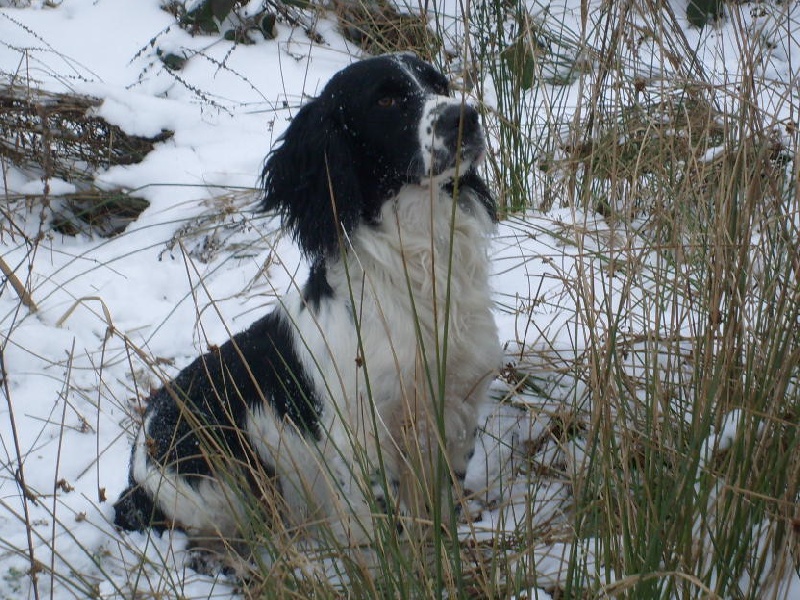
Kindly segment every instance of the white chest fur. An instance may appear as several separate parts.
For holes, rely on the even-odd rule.
[[[302,489],[304,498],[286,504],[300,506],[314,496],[320,509],[344,494],[318,482],[327,477],[315,475],[312,484],[306,479],[322,464],[344,489],[364,485],[355,480],[381,466],[388,477],[400,483],[411,469],[413,480],[429,478],[431,466],[408,458],[415,453],[425,463],[436,447],[444,450],[451,471],[463,474],[473,445],[477,405],[484,400],[491,377],[500,364],[500,349],[491,308],[487,248],[492,224],[484,208],[467,192],[455,207],[449,194],[417,186],[408,186],[383,207],[380,224],[359,226],[350,242],[345,257],[326,263],[326,276],[333,293],[314,306],[306,306],[299,294],[283,304],[286,317],[297,328],[296,350],[320,402],[323,440],[310,446],[295,436],[286,436],[282,426],[264,413],[250,424],[255,447],[283,474],[285,495]],[[359,468],[350,464],[358,456]]]

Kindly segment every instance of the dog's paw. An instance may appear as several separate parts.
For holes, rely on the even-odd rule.
[[[380,473],[375,473],[370,479],[370,484],[372,499],[374,499],[374,512],[376,516],[384,516],[393,520],[398,533],[404,533],[404,528],[403,521],[408,515],[402,503],[399,499],[400,482],[394,479],[389,479]]]
[[[245,583],[253,576],[256,565],[238,550],[222,545],[210,544],[210,547],[200,546],[194,546],[188,549],[184,565],[199,574],[218,578],[222,578],[235,585],[241,585]]]
[[[465,492],[465,497],[456,507],[459,523],[464,524],[468,524],[478,522],[482,520],[485,507],[482,503],[475,499],[469,497],[469,493]]]

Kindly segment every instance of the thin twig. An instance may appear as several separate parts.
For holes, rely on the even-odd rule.
[[[59,470],[61,463],[67,404],[67,396],[70,385],[75,347],[75,342],[73,337],[72,347],[68,357],[66,376],[63,388],[63,404],[59,430],[55,467],[55,472],[53,482],[53,500],[51,526],[51,551],[50,574],[50,596],[52,600],[55,588],[56,532],[56,528],[58,521],[56,517],[58,494],[59,489],[62,487],[59,476]]]
[[[37,312],[38,308],[29,292],[4,260],[0,256],[0,270],[7,279],[25,306],[33,313]]]
[[[0,345],[0,381],[6,398],[9,414],[9,420],[16,454],[17,468],[15,479],[22,493],[21,499],[26,527],[26,531],[30,569],[28,574],[31,580],[35,600],[39,600],[38,579],[38,573],[41,569],[41,565],[35,557],[32,532],[32,524],[28,507],[28,501],[37,504],[36,496],[28,489],[25,480],[23,462],[13,405],[11,400],[7,374],[5,367],[4,350]]]

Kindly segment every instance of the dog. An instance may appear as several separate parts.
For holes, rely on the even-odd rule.
[[[128,486],[115,504],[115,525],[127,530],[178,527],[194,537],[234,538],[243,535],[265,505],[279,513],[278,522],[295,526],[324,522],[344,544],[370,544],[377,514],[429,517],[434,503],[444,501],[441,490],[460,488],[475,443],[477,411],[501,362],[501,350],[491,308],[488,247],[497,216],[495,200],[477,170],[486,150],[478,110],[453,96],[446,76],[411,53],[366,58],[335,74],[317,97],[301,107],[263,167],[263,210],[276,212],[311,266],[306,283],[279,301],[277,308],[219,347],[198,358],[150,397],[132,452]]]

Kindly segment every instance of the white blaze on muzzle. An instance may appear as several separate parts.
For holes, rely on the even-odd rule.
[[[482,158],[484,147],[483,135],[477,120],[477,112],[474,106],[459,100],[434,95],[425,101],[418,130],[424,177],[431,178],[443,176],[452,176],[457,166],[462,173]]]

